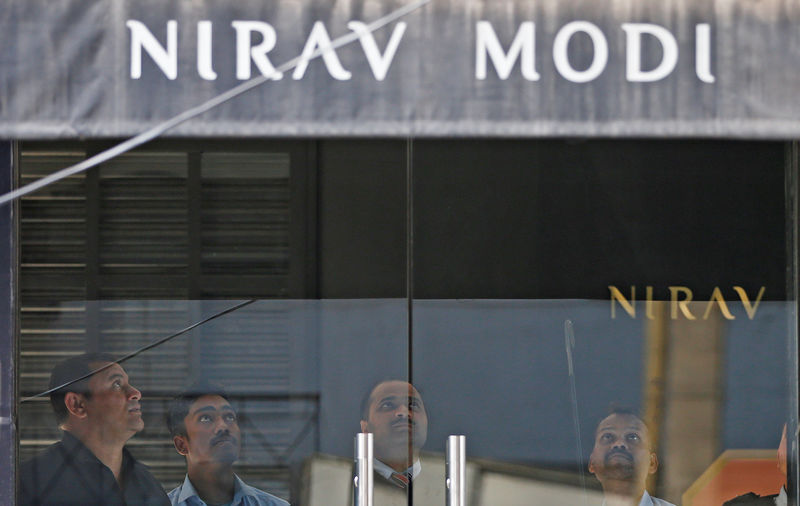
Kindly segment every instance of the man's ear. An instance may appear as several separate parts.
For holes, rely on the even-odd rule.
[[[361,420],[360,423],[361,432],[366,433],[368,432],[368,422],[364,420]]]
[[[654,474],[657,470],[659,465],[657,456],[655,452],[650,452],[650,463],[648,471],[649,474]]]
[[[81,394],[73,392],[67,392],[64,399],[65,405],[70,414],[82,419],[86,418],[88,415],[85,403],[85,397]]]
[[[590,457],[588,465],[588,470],[591,474],[595,474],[595,469],[593,460]]]
[[[178,435],[173,437],[173,443],[177,452],[181,455],[186,456],[188,453],[188,442],[185,436]]]

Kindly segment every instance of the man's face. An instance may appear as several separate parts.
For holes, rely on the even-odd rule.
[[[366,420],[361,421],[362,432],[370,432],[374,434],[374,446],[376,458],[382,459],[397,460],[407,458],[409,454],[409,449],[417,450],[423,446],[427,437],[427,415],[421,396],[411,384],[401,381],[390,381],[379,384],[373,391],[370,397],[369,409]]]
[[[128,376],[119,364],[115,364],[91,376],[87,384],[91,395],[85,399],[87,418],[92,430],[102,435],[103,439],[116,439],[125,441],[144,428],[140,405],[141,393],[137,389],[130,385]],[[92,370],[100,368],[110,363],[90,363]]]
[[[190,407],[187,415],[184,419],[186,431],[186,436],[175,436],[174,443],[177,451],[186,457],[188,465],[207,463],[220,463],[231,464],[238,459],[241,446],[241,434],[236,413],[230,405],[221,395],[204,395],[196,400]]]
[[[597,430],[594,448],[590,456],[589,471],[595,475],[602,484],[606,480],[619,480],[640,483],[643,487],[648,474],[656,473],[658,463],[655,453],[651,452],[648,431],[646,427],[636,416],[624,414],[612,414],[600,423]]]

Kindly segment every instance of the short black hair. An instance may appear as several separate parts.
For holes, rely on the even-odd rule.
[[[385,383],[392,382],[401,382],[410,385],[421,395],[422,395],[419,389],[417,388],[406,379],[394,378],[386,378],[372,383],[371,387],[366,391],[361,400],[360,407],[361,420],[368,421],[369,414],[369,410],[371,403],[372,394],[377,387]]]
[[[208,395],[217,395],[230,402],[228,395],[222,386],[214,383],[200,381],[192,384],[170,401],[167,411],[166,419],[167,427],[172,437],[180,435],[187,436],[186,429],[184,421],[189,412],[191,406],[198,398]]]
[[[609,408],[606,415],[599,420],[596,426],[595,433],[596,435],[601,422],[607,418],[613,415],[627,416],[631,416],[635,418],[645,426],[649,432],[649,427],[642,417],[638,411],[628,406],[620,405],[612,403]]]
[[[49,390],[53,390],[49,395],[51,405],[56,416],[57,423],[62,425],[68,418],[69,413],[65,404],[65,397],[68,392],[79,393],[90,399],[89,376],[79,381],[74,381],[89,374],[93,371],[92,364],[110,362],[114,363],[118,360],[109,353],[93,352],[95,353],[86,353],[68,358],[57,363],[52,370],[49,383]]]

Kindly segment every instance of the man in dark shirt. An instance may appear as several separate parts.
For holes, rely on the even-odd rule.
[[[124,447],[125,443],[144,427],[139,401],[142,393],[129,384],[127,374],[111,355],[94,353],[72,357],[57,364],[50,377],[50,400],[60,427],[64,432],[62,440],[22,465],[20,475],[21,486],[20,503],[24,506],[71,505],[94,506],[168,506],[169,502],[161,486],[144,466],[135,460]],[[89,374],[98,371],[84,379],[61,388],[56,388]]]

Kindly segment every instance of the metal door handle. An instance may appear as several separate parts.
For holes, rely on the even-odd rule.
[[[450,435],[447,440],[446,481],[446,506],[466,506],[466,437],[463,435]]]
[[[356,435],[354,444],[356,473],[354,479],[354,502],[355,506],[373,506],[373,433],[360,433]]]

